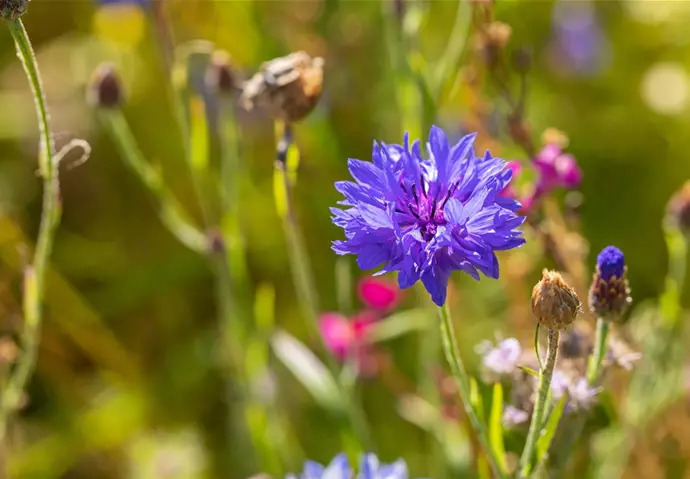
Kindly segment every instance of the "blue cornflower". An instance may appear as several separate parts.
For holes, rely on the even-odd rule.
[[[631,302],[630,289],[627,277],[627,269],[624,255],[621,250],[614,246],[608,246],[601,251],[597,257],[596,269],[589,292],[589,303],[591,311],[601,318],[609,320],[620,320]]]
[[[364,455],[361,461],[359,473],[356,479],[408,479],[408,473],[406,464],[401,458],[393,463],[388,465],[380,463],[376,455],[370,453]],[[298,479],[352,479],[355,475],[348,462],[346,455],[342,453],[338,455],[325,467],[313,461],[306,461],[303,472]],[[297,479],[299,476],[289,475],[285,479]]]
[[[518,228],[526,219],[514,213],[521,207],[516,200],[498,196],[510,182],[512,171],[502,159],[494,158],[487,152],[482,158],[475,157],[473,147],[475,134],[467,135],[451,148],[442,129],[432,126],[427,145],[429,159],[422,159],[419,140],[409,144],[409,136],[405,133],[403,145],[373,144],[373,163],[352,159],[348,161],[349,169],[356,182],[337,182],[335,187],[347,198],[339,203],[348,209],[331,208],[334,223],[344,229],[346,240],[334,242],[333,248],[339,255],[356,254],[359,268],[370,269],[384,264],[379,274],[397,270],[400,288],[408,288],[420,279],[439,307],[445,302],[448,279],[453,270],[461,270],[478,280],[480,272],[491,278],[499,278],[499,266],[494,251],[514,248],[525,243]]]
[[[622,278],[625,268],[625,257],[621,250],[614,246],[607,246],[601,251],[597,257],[597,267],[600,275],[603,280],[608,281],[614,276],[619,279]]]

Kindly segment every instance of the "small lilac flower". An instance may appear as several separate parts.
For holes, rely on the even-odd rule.
[[[500,376],[509,374],[513,372],[517,366],[518,361],[522,352],[521,346],[518,340],[514,338],[509,338],[499,342],[496,347],[492,347],[490,342],[486,342],[480,343],[476,349],[478,353],[482,355],[482,364],[486,372],[494,378],[494,380],[498,380]]]
[[[529,418],[529,414],[525,411],[517,408],[511,405],[506,405],[504,409],[502,420],[502,424],[507,428],[513,428],[522,424],[526,423]]]
[[[560,400],[563,396],[569,389],[569,381],[566,375],[558,370],[553,371],[552,379],[550,385],[551,392],[552,396],[555,400]]]
[[[361,462],[360,471],[357,479],[408,479],[408,472],[406,464],[401,458],[389,465],[381,464],[375,454],[368,453],[364,456]]]
[[[352,479],[353,472],[348,462],[347,456],[343,453],[336,456],[330,463],[329,465],[325,467],[318,463],[313,461],[307,461],[304,466],[304,470],[302,474],[298,476],[290,474],[285,479]]]
[[[580,184],[583,176],[576,159],[573,155],[569,154],[563,153],[561,146],[554,144],[547,144],[542,149],[533,159],[533,164],[537,170],[538,174],[538,182],[536,187],[535,196],[542,196],[559,187],[566,188],[577,188]]]
[[[372,277],[365,277],[358,283],[358,291],[360,299],[367,307],[377,311],[385,312],[393,308],[400,301],[400,291],[397,285],[383,279]]]
[[[525,243],[518,228],[526,219],[515,214],[520,207],[518,201],[498,196],[510,182],[512,171],[506,168],[503,160],[492,157],[488,152],[481,158],[475,157],[473,149],[474,135],[467,135],[451,148],[443,131],[437,127],[432,127],[427,145],[429,160],[422,159],[419,141],[410,144],[406,133],[402,145],[373,144],[373,163],[350,159],[348,165],[355,182],[336,182],[336,189],[347,198],[339,203],[348,209],[331,208],[334,224],[344,229],[346,240],[333,242],[333,250],[340,255],[355,254],[360,268],[369,269],[383,265],[379,274],[397,270],[399,287],[407,289],[420,280],[438,306],[445,304],[447,284],[453,270],[462,270],[478,280],[480,272],[491,278],[499,278],[499,265],[494,251],[512,249]]]
[[[595,403],[597,395],[601,390],[601,388],[594,388],[590,386],[585,378],[580,378],[576,383],[569,385],[568,389],[569,397],[568,406],[575,410],[585,410],[590,408]]]

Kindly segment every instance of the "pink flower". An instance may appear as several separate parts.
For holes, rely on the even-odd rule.
[[[569,188],[577,188],[580,184],[583,175],[574,156],[570,154],[563,153],[561,147],[555,144],[547,144],[542,149],[533,159],[533,163],[538,172],[539,176],[536,192],[536,196],[540,196],[549,192],[558,187]]]
[[[322,314],[319,319],[319,328],[327,348],[337,357],[342,360],[357,351],[358,347],[369,342],[366,337],[369,331],[370,327],[377,318],[376,313],[364,311],[350,319],[339,313],[331,312]]]
[[[388,281],[383,279],[372,277],[364,277],[359,281],[358,288],[359,296],[361,300],[367,307],[379,312],[384,312],[390,310],[399,302],[401,294],[397,284]]]

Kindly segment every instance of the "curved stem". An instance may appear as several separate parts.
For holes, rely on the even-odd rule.
[[[550,386],[557,357],[560,334],[558,330],[552,329],[548,329],[547,352],[547,356],[544,366],[540,371],[537,397],[524,449],[519,464],[519,478],[524,478],[528,476],[530,472],[532,459],[534,455],[536,447],[544,422],[544,418],[546,410],[546,405],[550,390]]]
[[[493,453],[488,440],[488,435],[485,427],[480,420],[470,401],[470,381],[461,358],[453,327],[452,321],[449,309],[447,303],[443,306],[438,308],[441,321],[441,335],[443,344],[444,352],[466,413],[487,458],[494,475],[499,478],[506,478],[507,474],[501,466]]]
[[[61,203],[57,161],[53,160],[54,146],[51,133],[48,110],[37,63],[28,35],[20,19],[8,21],[7,25],[14,40],[17,52],[32,90],[40,133],[39,171],[43,181],[43,203],[37,243],[32,263],[25,269],[24,284],[24,328],[21,336],[23,347],[23,352],[9,379],[0,401],[0,437],[4,437],[9,416],[20,406],[23,392],[29,379],[35,368],[43,310],[43,300],[45,288],[45,280],[55,235],[61,216]]]

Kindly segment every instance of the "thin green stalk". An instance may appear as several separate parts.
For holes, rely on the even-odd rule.
[[[190,249],[201,254],[206,254],[208,250],[208,241],[205,234],[190,222],[179,204],[167,187],[159,171],[148,162],[139,148],[130,128],[121,111],[116,109],[100,110],[101,120],[110,133],[127,165],[139,178],[152,195],[158,200],[159,206],[158,212],[162,223],[179,241]]]
[[[483,450],[494,475],[499,478],[508,478],[507,474],[501,467],[499,462],[494,455],[488,439],[488,434],[484,425],[480,420],[471,404],[470,380],[461,358],[456,338],[448,305],[446,304],[438,309],[441,321],[441,336],[445,355],[457,387],[466,413]]]
[[[535,453],[537,442],[540,436],[544,423],[544,418],[546,411],[546,405],[550,390],[550,386],[557,357],[560,335],[559,331],[555,329],[549,329],[547,343],[547,355],[544,367],[540,370],[537,397],[525,445],[519,463],[519,478],[527,478],[531,469],[531,463]]]
[[[16,50],[32,90],[39,127],[41,140],[39,158],[39,171],[43,181],[43,204],[36,248],[31,266],[26,268],[24,282],[24,328],[21,334],[23,352],[9,379],[0,399],[0,438],[5,436],[9,416],[20,407],[23,392],[29,379],[35,368],[43,311],[45,280],[56,231],[60,222],[62,210],[58,172],[58,164],[54,158],[54,143],[52,138],[48,111],[39,70],[29,37],[20,19],[6,22],[15,44]]]
[[[307,329],[312,339],[318,338],[326,352],[327,363],[330,371],[339,387],[341,396],[344,400],[349,421],[362,447],[373,452],[374,445],[364,413],[356,398],[356,383],[348,378],[348,374],[337,374],[338,369],[319,332],[317,323],[319,314],[318,295],[312,273],[311,263],[298,225],[293,198],[293,188],[296,165],[290,165],[293,159],[289,157],[292,140],[292,130],[289,124],[282,125],[277,122],[275,130],[282,133],[277,146],[276,171],[276,205],[279,216],[283,219],[291,271],[299,303],[305,316]]]
[[[601,373],[603,361],[607,351],[607,341],[610,325],[610,321],[605,318],[598,318],[597,320],[595,342],[594,350],[592,355],[589,359],[587,371],[587,379],[590,386],[594,386],[598,380]]]

